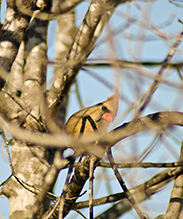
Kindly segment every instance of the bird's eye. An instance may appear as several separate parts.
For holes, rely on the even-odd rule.
[[[102,106],[102,110],[105,111],[108,109],[104,106]]]
[[[20,97],[22,92],[19,90],[18,89],[15,93],[17,97]]]

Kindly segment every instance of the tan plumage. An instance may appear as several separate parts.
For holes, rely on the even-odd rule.
[[[68,135],[72,135],[78,138],[82,136],[86,137],[86,136],[90,135],[95,132],[102,133],[106,132],[108,126],[110,122],[112,122],[117,112],[119,95],[117,91],[116,91],[114,95],[110,97],[105,101],[89,107],[83,109],[73,114],[68,120],[65,126],[65,133]],[[83,131],[80,130],[83,129]]]

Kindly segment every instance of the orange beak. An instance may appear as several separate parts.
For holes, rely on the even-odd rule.
[[[112,115],[113,114],[107,113],[106,113],[102,116],[102,120],[103,119],[109,122],[112,122],[114,118]]]

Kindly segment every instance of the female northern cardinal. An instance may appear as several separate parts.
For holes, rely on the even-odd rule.
[[[114,95],[110,97],[105,101],[89,107],[83,109],[73,114],[68,120],[65,126],[65,133],[68,135],[72,135],[78,138],[82,137],[80,136],[87,137],[93,133],[96,132],[101,133],[105,133],[110,122],[112,122],[117,112],[119,95],[117,91],[116,91]]]

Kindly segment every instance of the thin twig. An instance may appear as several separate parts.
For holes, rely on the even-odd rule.
[[[93,156],[91,156],[90,162],[89,177],[89,205],[90,219],[93,219],[93,181],[94,177],[93,175],[95,167],[95,159],[93,159],[93,157],[96,158]]]
[[[78,82],[77,78],[75,82],[76,94],[77,98],[79,103],[79,105],[81,109],[85,107],[84,106],[81,99],[81,94],[79,90]]]
[[[181,168],[169,168],[155,175],[154,176],[143,183],[137,186],[130,189],[130,191],[133,196],[137,202],[138,203],[140,203],[152,196],[154,194],[161,190],[166,185],[176,177],[174,176],[180,175],[182,172]],[[117,193],[107,196],[106,196],[96,199],[93,200],[93,205],[96,206],[108,203],[113,203],[122,200],[126,203],[126,194],[123,192],[119,193]],[[88,201],[82,201],[75,204],[74,207],[79,209],[83,208],[87,208],[89,203]],[[132,206],[129,206],[129,201],[128,204],[128,209],[125,208],[127,207],[124,203],[124,206],[125,212],[130,210]]]
[[[5,219],[5,216],[4,218],[3,214],[0,213],[0,217],[1,219]]]
[[[183,175],[181,172],[176,178],[172,190],[168,207],[167,206],[167,210],[164,216],[164,218],[182,218],[183,214],[183,205],[182,201],[183,185]],[[183,159],[183,140],[182,142],[180,152],[179,161],[182,161]],[[183,167],[178,167],[182,170],[183,170]]]
[[[113,159],[111,150],[110,148],[107,152],[107,155],[113,169],[115,175],[118,181],[126,195],[127,198],[134,208],[141,219],[145,219],[149,218],[148,215],[144,214],[140,209],[136,203],[133,197],[129,191],[118,170],[115,165],[114,159]]]
[[[175,161],[177,162],[167,163],[159,163],[143,162],[144,163],[135,162],[133,163],[134,162],[120,163],[115,163],[116,168],[166,168],[175,167],[179,167],[183,166],[183,161]],[[111,168],[111,164],[109,163],[104,162],[100,162],[99,166],[102,167]]]
[[[85,219],[87,219],[82,213],[82,212],[77,209],[72,209],[74,210],[78,213]]]
[[[168,65],[168,63],[171,59],[175,53],[177,47],[178,47],[182,40],[183,34],[183,32],[181,32],[181,34],[177,37],[175,42],[171,48],[170,49],[167,56],[164,61],[157,75],[158,76],[160,77],[162,74],[164,70]],[[154,80],[154,81],[151,86],[150,88],[150,92],[149,93],[146,97],[143,104],[140,108],[136,114],[136,117],[138,117],[143,110],[144,110],[146,106],[149,102],[152,95],[155,91],[160,83],[158,80]]]
[[[10,153],[8,146],[9,144],[5,134],[3,130],[2,132],[2,136],[5,143],[5,146],[9,161],[9,164],[11,168],[12,174],[14,173],[14,169],[12,163],[12,161]]]
[[[58,218],[61,219],[63,218],[63,212],[65,200],[65,197],[68,186],[68,184],[70,180],[71,175],[73,168],[73,166],[75,159],[74,159],[71,157],[70,163],[66,179],[63,189],[63,191],[60,198],[59,211],[59,213]]]
[[[49,219],[52,214],[54,213],[60,202],[58,200],[55,204],[50,207],[51,210],[49,211],[47,215],[44,215],[44,219]],[[42,218],[43,218],[43,217],[42,216]]]

